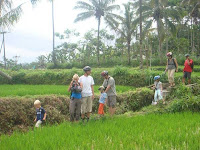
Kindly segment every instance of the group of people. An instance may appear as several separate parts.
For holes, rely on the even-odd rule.
[[[68,89],[69,92],[71,92],[70,101],[69,111],[70,113],[70,121],[72,122],[76,122],[80,120],[80,117],[84,123],[85,119],[88,122],[90,118],[90,115],[92,111],[93,102],[94,98],[94,80],[92,76],[91,75],[91,67],[87,66],[83,68],[84,73],[85,74],[80,77],[76,73],[73,77]],[[113,77],[109,76],[108,71],[104,71],[100,74],[104,79],[102,86],[100,86],[98,90],[99,90],[101,94],[99,100],[99,106],[98,113],[100,116],[104,116],[104,107],[106,104],[109,108],[109,112],[112,117],[115,113],[116,99],[116,90],[115,81]],[[41,102],[37,99],[34,103],[34,105],[36,109],[36,114],[35,123],[36,121],[35,127],[39,127],[46,118],[46,113],[43,107],[41,107]]]
[[[174,87],[175,86],[174,77],[175,72],[178,72],[178,63],[175,57],[174,59],[173,56],[172,52],[168,52],[167,54],[168,60],[167,58],[167,63],[165,72],[169,71],[168,72],[168,79],[170,87]],[[188,79],[188,84],[191,84],[191,76],[193,69],[194,64],[192,59],[190,59],[190,55],[188,54],[185,55],[186,59],[184,63],[183,75],[183,79],[182,80],[183,84],[185,84],[185,80]],[[154,100],[152,104],[157,104],[158,101],[163,99],[162,93],[163,89],[162,82],[160,80],[160,76],[155,76],[154,79],[154,85],[153,89],[155,89]]]
[[[92,76],[91,75],[91,67],[87,66],[83,68],[84,74],[80,78],[76,73],[73,77],[68,89],[69,92],[71,92],[70,100],[70,104],[69,108],[70,112],[70,121],[72,122],[77,121],[81,118],[83,122],[86,121],[84,120],[89,121],[91,112],[92,112],[92,108],[94,97],[94,80]],[[101,116],[105,115],[104,114],[104,107],[106,104],[109,108],[109,113],[112,117],[115,113],[116,99],[116,92],[115,81],[113,77],[109,76],[108,71],[104,71],[100,74],[104,79],[103,85],[99,87],[99,90],[101,94],[99,100],[99,105],[98,114]],[[172,52],[167,53],[168,58],[165,72],[169,71],[168,72],[168,78],[170,86],[171,87],[175,86],[174,77],[175,72],[178,72],[178,64],[177,60],[173,57]],[[183,75],[183,83],[185,83],[185,79],[189,78],[188,79],[188,84],[192,83],[191,82],[191,75],[193,68],[193,61],[194,60],[190,59],[189,54],[185,54],[186,59],[184,64]],[[46,118],[46,113],[43,107],[41,107],[41,102],[37,99],[34,104],[36,109],[36,114],[37,114],[35,119],[36,123],[35,127],[39,127]],[[163,90],[162,83],[160,80],[160,76],[155,76],[154,79],[154,85],[153,89],[155,89],[154,100],[153,104],[157,104],[158,101],[163,99],[162,92]]]
[[[80,119],[80,115],[83,122],[86,120],[89,121],[91,112],[92,112],[92,106],[94,98],[94,80],[92,76],[91,75],[91,67],[87,66],[83,68],[84,74],[80,78],[76,73],[73,77],[68,89],[69,92],[71,92],[70,103],[70,121],[72,122],[81,120]],[[100,74],[104,79],[103,85],[99,87],[99,92],[100,90],[101,95],[99,99],[99,108],[98,112],[100,116],[104,115],[104,105],[106,104],[109,108],[109,112],[111,116],[114,115],[115,111],[116,99],[116,92],[115,81],[113,77],[109,76],[108,71],[104,71]]]

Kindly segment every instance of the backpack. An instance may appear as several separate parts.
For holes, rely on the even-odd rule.
[[[81,93],[82,91],[81,86],[80,88],[80,83],[77,84],[74,80],[71,88],[71,92],[77,93]]]
[[[174,58],[172,58],[174,64],[176,68],[177,68]],[[169,63],[169,58],[168,60],[168,65]]]
[[[194,67],[194,62],[191,62],[193,63],[189,66],[192,68],[193,71]]]

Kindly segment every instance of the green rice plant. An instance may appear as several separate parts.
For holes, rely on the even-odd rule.
[[[55,150],[66,150],[64,149],[73,150],[77,149],[82,150],[88,150],[92,149],[101,150],[135,149],[140,149],[147,150],[151,149],[155,150],[178,149],[191,149],[193,150],[200,149],[199,138],[200,140],[199,119],[200,115],[197,113],[177,113],[173,114],[167,114],[157,115],[153,114],[142,116],[127,117],[123,116],[112,118],[106,118],[98,120],[92,120],[88,123],[84,124],[80,123],[76,123],[74,124],[66,122],[56,126],[49,126],[38,129],[31,130],[26,133],[17,133],[17,132],[10,136],[4,135],[0,137],[0,145],[1,149],[6,150],[14,150],[18,149],[23,150],[29,150],[27,149],[38,150],[48,149]]]

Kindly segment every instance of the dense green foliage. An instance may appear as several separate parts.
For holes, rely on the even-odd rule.
[[[170,149],[200,149],[199,140],[200,136],[199,131],[199,119],[200,115],[196,113],[184,113],[182,114],[169,114],[157,115],[153,114],[144,116],[126,117],[125,116],[113,118],[113,119],[108,118],[104,119],[98,121],[92,120],[86,125],[81,124],[72,124],[67,122],[57,126],[46,127],[41,129],[28,132],[24,134],[20,133],[16,133],[11,136],[1,136],[0,147],[5,150],[13,150],[18,149],[22,150],[33,149],[56,149],[65,150],[66,148],[70,150],[78,149],[82,150],[89,149],[107,149],[111,150],[122,149],[157,149],[161,150]]]
[[[92,71],[92,75],[95,81],[96,86],[97,85],[101,85],[103,83],[103,79],[100,74],[103,70],[105,70],[109,71],[109,74],[114,77],[117,85],[132,86],[137,87],[141,87],[149,85],[153,83],[153,77],[156,75],[161,75],[161,81],[164,82],[168,82],[167,79],[167,74],[164,73],[165,67],[155,67],[151,69],[153,70],[148,69],[144,70],[140,70],[137,68],[131,68],[118,66],[114,68],[93,68]],[[72,68],[74,69],[58,70],[22,70],[16,71],[6,70],[4,71],[13,77],[13,79],[12,83],[15,84],[48,84],[65,85],[70,83],[73,75],[77,73],[81,76],[83,73],[82,69],[78,69]],[[195,71],[199,71],[192,74],[192,82],[195,83],[199,83],[200,73],[199,74],[200,69],[199,66],[195,66]],[[179,72],[175,74],[175,79],[176,83],[180,83],[183,75],[182,70],[182,66]],[[0,76],[0,83],[2,84],[6,84],[11,83],[11,82]]]

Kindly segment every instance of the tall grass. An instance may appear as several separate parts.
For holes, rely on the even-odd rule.
[[[92,150],[90,149],[100,150],[139,149],[149,150],[150,149],[160,150],[173,149],[189,149],[193,150],[200,149],[200,130],[199,128],[200,124],[199,122],[200,114],[194,113],[183,113],[181,114],[169,114],[157,115],[153,114],[144,116],[137,116],[129,118],[125,117],[119,117],[111,119],[110,118],[104,119],[98,121],[92,120],[87,124],[78,124],[64,123],[58,126],[46,127],[23,134],[24,133],[16,133],[11,136],[0,136],[0,148],[4,150],[30,150],[67,150]]]
[[[66,90],[68,90],[68,86],[64,85],[0,85],[0,97],[14,96],[18,96],[35,95],[45,95],[54,94],[61,95],[65,95],[69,96],[70,94],[71,93]],[[128,86],[117,86],[116,88],[118,93],[121,93],[132,90],[135,88]],[[98,88],[100,87],[97,85],[95,85],[94,88],[96,94],[99,94]]]

